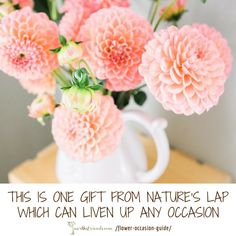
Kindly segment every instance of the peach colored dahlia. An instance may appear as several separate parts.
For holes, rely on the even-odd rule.
[[[98,3],[95,2],[97,1],[91,0],[87,1],[83,0],[65,0],[64,4],[61,9],[60,9],[62,13],[65,13],[61,20],[59,25],[60,33],[60,34],[64,35],[67,39],[67,40],[71,40],[72,39],[76,41],[76,37],[78,34],[82,25],[85,21],[90,15],[92,13],[98,10],[99,8]]]
[[[194,113],[200,114],[208,110],[217,103],[224,90],[224,84],[226,79],[224,62],[214,42],[206,37],[196,29],[189,26],[185,26],[179,29],[172,26],[155,34],[155,38],[148,43],[142,59],[142,63],[139,69],[140,73],[144,76],[147,84],[151,92],[159,102],[163,105],[166,110],[171,110],[178,114],[190,115]]]
[[[142,80],[141,76],[138,72],[138,67],[141,62],[141,58],[146,43],[152,38],[153,32],[149,23],[142,17],[137,15],[127,8],[112,7],[107,9],[103,9],[93,14],[81,28],[79,40],[83,42],[84,55],[98,78],[103,80],[107,80],[107,88],[116,91],[123,91],[135,88]]]
[[[65,0],[65,1],[61,9],[60,10],[62,13],[75,11],[76,10],[80,10],[82,7],[82,9],[84,13],[84,18],[88,18],[92,13],[97,11],[98,9],[99,11],[100,5],[99,0]]]
[[[48,75],[58,64],[56,55],[51,53],[50,49],[57,48],[59,43],[58,36],[58,28],[56,24],[48,19],[45,13],[34,13],[28,6],[18,11],[13,12],[9,15],[3,18],[0,24],[0,59],[1,57],[0,69],[6,73],[20,80],[41,79]]]
[[[67,109],[63,106],[56,108],[52,125],[52,132],[55,140],[58,146],[70,156],[75,159],[79,159],[85,162],[92,162],[106,157],[114,151],[119,143],[123,132],[123,121],[121,115],[121,113],[114,104],[113,99],[109,96],[101,96],[101,101],[94,111],[92,112],[81,113]]]
[[[127,0],[65,0],[64,4],[60,11],[65,14],[62,18],[62,19],[59,25],[60,30],[60,34],[64,35],[68,40],[72,39],[76,41],[78,39],[77,37],[80,30],[80,28],[84,23],[87,18],[93,13],[97,11],[102,8],[107,8],[113,6],[117,6],[128,7],[129,5],[129,1]]]
[[[81,8],[83,8],[85,13],[85,18],[87,18],[93,13],[99,10],[99,9],[113,7],[111,6],[129,7],[129,0],[65,0],[65,1],[62,8],[59,10],[62,12],[67,12],[75,10]]]
[[[56,89],[56,83],[54,78],[50,75],[49,75],[45,77],[40,79],[34,80],[24,80],[26,79],[19,80],[20,83],[22,87],[28,91],[29,93],[36,94],[41,94],[45,93],[50,94],[54,94]]]
[[[100,8],[108,8],[113,6],[128,7],[130,6],[129,0],[100,0]]]
[[[222,35],[220,35],[222,34],[212,27],[207,26],[209,25],[203,24],[194,24],[193,27],[198,29],[204,36],[213,41],[216,45],[219,51],[221,56],[225,63],[225,72],[227,76],[228,76],[231,70],[232,64],[232,58],[231,49],[230,49],[226,40]]]
[[[67,40],[71,40],[71,39],[76,41],[76,37],[79,33],[81,27],[84,22],[83,8],[78,8],[78,9],[67,12],[65,14],[62,18],[59,25],[60,34],[66,37]]]

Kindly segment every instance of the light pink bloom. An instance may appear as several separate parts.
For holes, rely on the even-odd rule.
[[[48,75],[52,70],[58,66],[57,56],[49,51],[52,49],[57,48],[59,44],[58,35],[58,28],[56,24],[48,19],[45,13],[35,13],[28,7],[21,10],[13,12],[9,15],[3,18],[0,24],[0,57],[1,61],[0,65],[0,69],[6,73],[20,80],[41,79]]]
[[[63,7],[61,8],[61,12],[66,14],[62,17],[62,19],[59,25],[60,30],[60,34],[64,35],[68,40],[72,39],[76,41],[79,38],[77,37],[81,27],[84,23],[87,18],[93,13],[103,8],[107,8],[113,6],[129,7],[129,1],[127,0],[65,0]]]
[[[225,63],[225,72],[227,76],[229,75],[230,71],[231,71],[233,58],[232,57],[231,49],[230,49],[226,40],[222,35],[220,35],[222,34],[212,27],[207,26],[209,25],[203,24],[194,24],[193,27],[198,29],[203,35],[214,42],[219,51],[221,56]]]
[[[77,37],[79,33],[81,27],[84,23],[87,18],[94,12],[98,10],[100,7],[98,0],[87,0],[89,1],[83,0],[65,0],[63,7],[61,8],[61,12],[66,14],[62,17],[62,18],[59,25],[60,33],[60,34],[64,36],[69,40],[73,39],[71,40],[77,41]]]
[[[123,122],[120,111],[118,110],[110,96],[101,96],[101,101],[99,106],[92,112],[81,113],[68,109],[64,106],[57,107],[54,114],[54,118],[52,124],[52,132],[57,145],[72,158],[87,162],[97,161],[98,160],[104,158],[113,152],[119,144],[123,131]]]
[[[66,37],[67,40],[71,40],[71,39],[76,41],[76,38],[80,30],[81,26],[84,22],[84,11],[82,7],[81,8],[75,9],[65,13],[65,14],[62,18],[59,25],[60,34]]]
[[[129,0],[100,0],[100,8],[108,8],[113,6],[128,7],[130,6]]]
[[[47,76],[41,79],[33,80],[24,80],[26,79],[19,80],[20,83],[22,87],[28,91],[29,93],[36,94],[36,95],[39,94],[47,93],[48,94],[54,94],[56,89],[56,83],[54,78],[50,75]]]
[[[54,113],[55,107],[55,101],[53,96],[45,94],[41,95],[39,95],[32,103],[28,108],[29,110],[29,116],[32,118],[39,119],[45,116],[46,115],[51,115]]]
[[[63,13],[67,12],[71,12],[75,10],[80,10],[78,9],[82,8],[84,13],[84,18],[87,18],[93,13],[100,9],[100,1],[98,0],[65,0],[63,7],[61,8],[61,12]]]
[[[135,88],[142,80],[143,78],[138,72],[138,67],[141,62],[141,58],[146,43],[152,38],[153,32],[149,23],[142,17],[137,15],[127,8],[113,7],[107,9],[103,9],[93,14],[82,27],[81,30],[79,39],[83,42],[84,55],[98,78],[107,81],[107,88],[108,88],[114,91],[123,91]]]
[[[129,0],[65,0],[63,7],[61,8],[61,12],[68,12],[81,8],[83,8],[85,13],[85,18],[87,18],[93,13],[99,10],[99,9],[113,7],[111,6],[129,7]]]
[[[224,84],[226,79],[224,62],[214,42],[203,35],[196,29],[189,26],[185,26],[180,29],[172,26],[155,34],[155,38],[149,42],[146,47],[146,51],[143,56],[141,65],[139,69],[140,73],[144,76],[147,84],[151,92],[155,97],[167,110],[171,110],[178,114],[190,115],[194,113],[200,114],[208,110],[217,103],[224,90]]]

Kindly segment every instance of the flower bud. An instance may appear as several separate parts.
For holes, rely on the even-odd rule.
[[[15,10],[13,4],[7,1],[2,1],[0,4],[0,19],[5,16],[9,14]]]
[[[172,5],[168,11],[168,6],[166,6],[161,9],[161,13],[159,14],[163,15],[163,20],[171,21],[171,20],[175,19],[179,19],[183,13],[184,13],[186,4],[186,0],[176,0],[176,2],[173,6]]]
[[[95,108],[98,101],[97,102],[97,97],[93,90],[92,90],[88,88],[80,88],[76,86],[74,86],[69,89],[65,90],[63,93],[62,100],[62,104],[66,107],[71,110],[77,111],[81,113],[84,113],[88,111],[92,111]]]
[[[54,113],[55,107],[55,101],[53,96],[45,94],[41,95],[39,95],[32,103],[28,108],[29,110],[29,116],[32,118],[37,119],[40,123],[44,124],[43,121],[43,117],[48,115],[52,115]]]
[[[82,57],[83,52],[81,44],[78,44],[72,41],[71,41],[66,44],[66,45],[61,48],[57,55],[58,55],[58,59],[60,66],[71,65],[74,67],[76,67],[79,61]]]

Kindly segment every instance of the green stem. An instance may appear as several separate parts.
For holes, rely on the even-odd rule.
[[[61,87],[67,87],[71,85],[69,81],[66,79],[62,73],[59,68],[53,71],[53,75],[55,76],[58,83]]]
[[[84,64],[89,73],[90,74],[93,81],[96,86],[98,83],[96,78],[89,65],[84,59],[81,59],[79,62],[78,66],[80,67],[78,68],[81,68],[81,64]]]
[[[160,2],[160,0],[156,0],[154,4],[153,2],[151,13],[150,21],[151,25],[155,19],[159,6]]]
[[[172,0],[171,4],[169,5],[165,11],[160,17],[157,22],[154,28],[154,31],[156,31],[158,27],[161,22],[169,12],[173,6],[176,2],[176,0]]]
[[[58,19],[58,14],[56,0],[48,0],[47,3],[48,1],[48,6],[49,10],[50,18],[55,21]]]
[[[144,84],[140,86],[135,89],[136,90],[140,90],[148,85],[146,84]]]
[[[108,96],[111,96],[112,95],[112,91],[108,90],[107,93]]]

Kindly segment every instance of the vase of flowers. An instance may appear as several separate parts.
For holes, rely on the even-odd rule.
[[[38,96],[29,107],[29,115],[43,124],[45,119],[52,117],[52,133],[58,148],[56,171],[60,182],[152,182],[163,174],[168,164],[169,156],[169,146],[165,131],[168,122],[161,118],[153,119],[143,112],[125,109],[131,98],[141,107],[148,97],[142,89],[146,86],[154,97],[167,110],[183,115],[201,114],[217,104],[224,90],[224,84],[230,72],[232,61],[231,51],[226,41],[218,31],[204,24],[196,24],[177,27],[178,21],[186,11],[186,0],[174,0],[160,8],[160,0],[153,0],[148,20],[132,11],[127,0],[69,0],[61,1],[49,0],[45,12],[50,16],[33,10],[34,2],[29,0],[3,0],[0,6],[1,19],[0,24],[0,69],[11,76],[15,77],[27,91]],[[147,170],[147,162],[144,149],[135,132],[126,125],[130,122],[143,126],[151,135],[158,149],[158,158],[152,170]],[[171,25],[159,31],[159,24],[164,21]],[[55,99],[56,84],[61,93],[60,99]],[[40,5],[43,10],[43,1],[35,3],[36,9]]]

